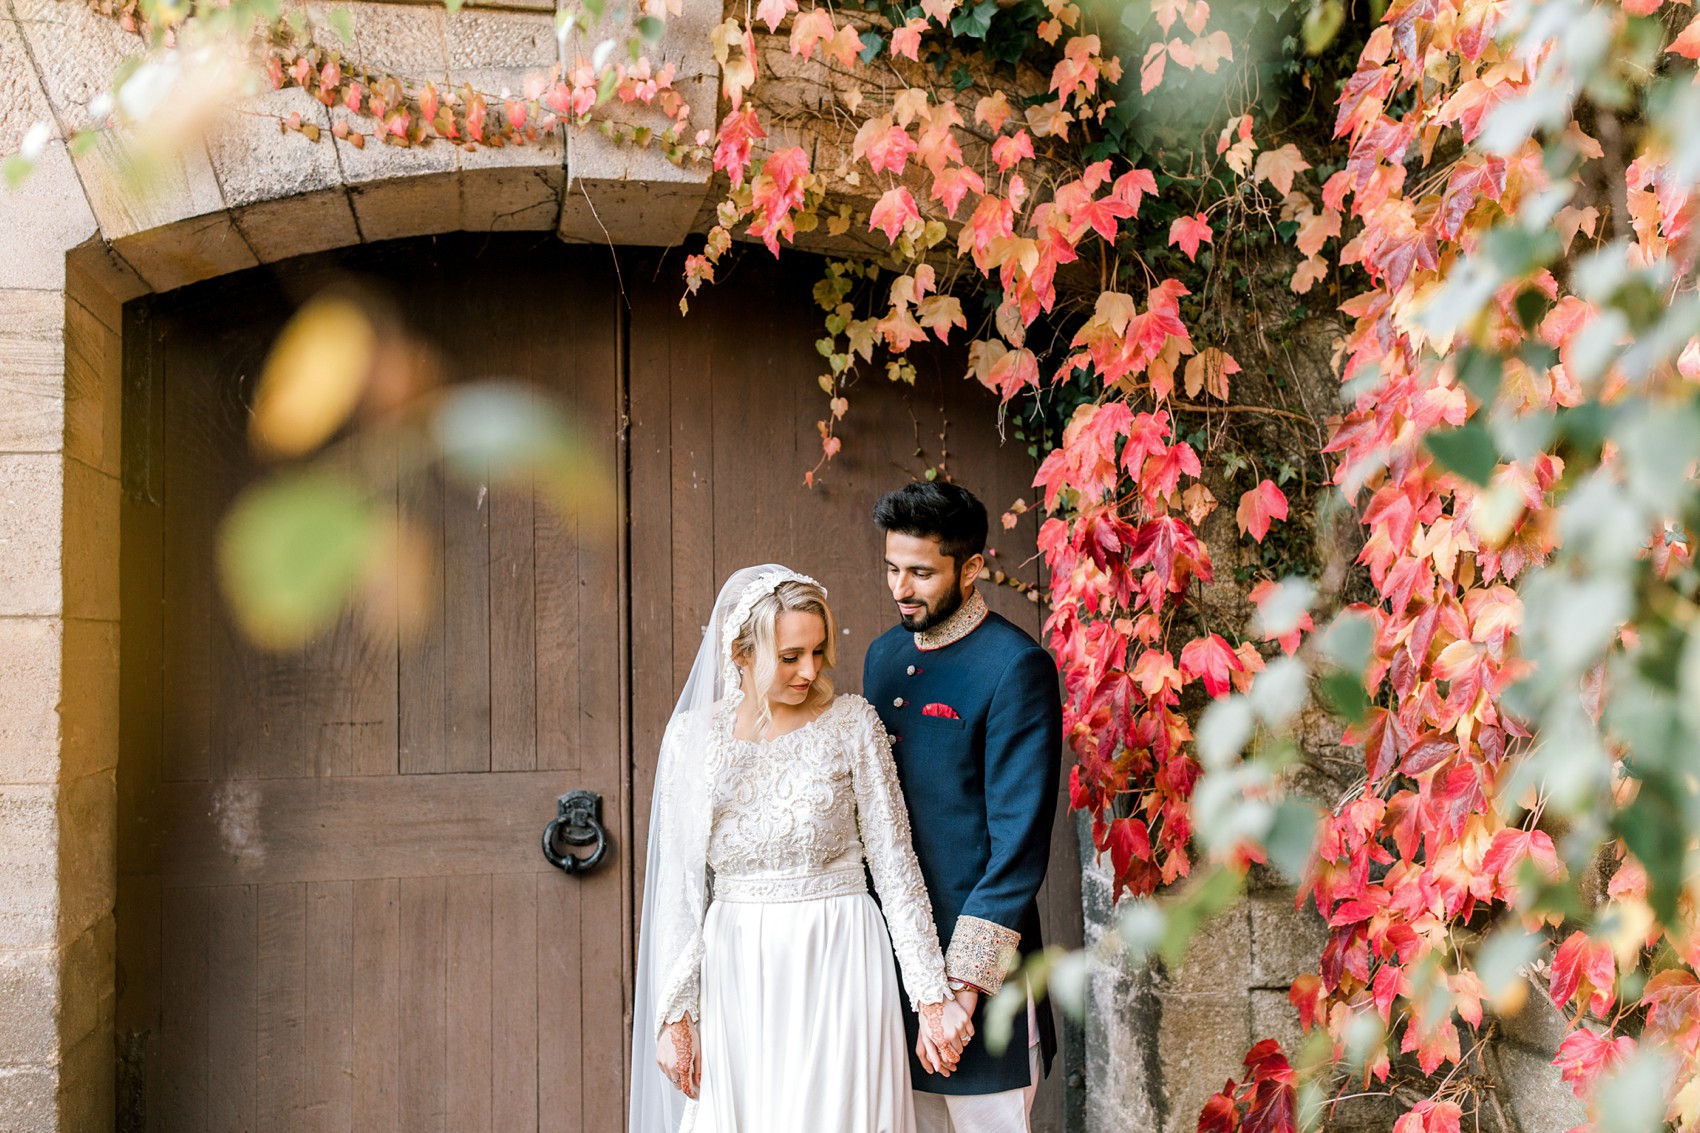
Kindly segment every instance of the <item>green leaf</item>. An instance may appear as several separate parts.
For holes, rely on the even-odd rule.
[[[665,22],[659,18],[652,16],[642,16],[635,22],[636,29],[645,42],[651,45],[659,43],[665,31]]]
[[[1499,454],[1486,427],[1478,416],[1457,429],[1431,433],[1425,439],[1425,445],[1443,467],[1478,485],[1486,486],[1498,466]]]
[[[1633,801],[1613,817],[1613,827],[1645,869],[1648,877],[1648,899],[1655,915],[1663,925],[1676,924],[1679,897],[1682,892],[1688,829],[1682,810],[1675,800],[1683,794],[1683,785],[1659,775],[1646,778]]]
[[[954,35],[970,38],[984,39],[990,28],[992,19],[997,10],[997,0],[982,0],[971,6],[965,5],[951,18],[950,29]]]
[[[221,579],[238,624],[251,639],[268,648],[285,649],[301,645],[333,624],[368,565],[381,533],[377,515],[351,482],[316,470],[265,481],[241,494],[221,527],[218,559]]]
[[[1269,861],[1287,878],[1296,882],[1304,876],[1312,854],[1319,815],[1314,805],[1287,798],[1277,806],[1273,822],[1265,841]]]
[[[886,42],[884,37],[872,31],[861,33],[860,40],[863,45],[859,57],[863,63],[871,63],[882,51]]]
[[[1319,682],[1319,691],[1332,710],[1353,725],[1362,720],[1369,706],[1369,699],[1364,689],[1362,680],[1354,673],[1343,670],[1336,670],[1322,677]]]

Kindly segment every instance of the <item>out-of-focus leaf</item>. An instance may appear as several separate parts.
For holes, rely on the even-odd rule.
[[[1479,485],[1487,485],[1498,465],[1499,455],[1491,435],[1479,418],[1474,418],[1458,428],[1430,433],[1425,439],[1425,444],[1438,461],[1449,470]]]
[[[271,456],[298,456],[316,449],[342,426],[360,400],[366,386],[377,341],[376,331],[360,307],[345,298],[325,296],[312,300],[297,313],[276,341],[259,382],[249,429],[251,442],[258,451]]]
[[[382,523],[352,483],[321,471],[281,477],[264,482],[241,495],[221,527],[218,553],[221,580],[239,625],[252,640],[266,648],[283,649],[299,646],[332,625],[368,567],[382,536]]]
[[[564,416],[522,384],[496,382],[456,388],[443,397],[433,423],[434,434],[451,471],[467,480],[530,481],[564,515],[604,514],[613,506],[614,490],[603,465]]]
[[[1344,5],[1338,0],[1319,0],[1311,5],[1304,18],[1302,32],[1306,51],[1312,55],[1318,55],[1332,42],[1343,24],[1345,16]]]

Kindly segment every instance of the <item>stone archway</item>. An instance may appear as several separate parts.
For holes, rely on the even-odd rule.
[[[0,153],[15,152],[32,123],[50,122],[53,134],[31,175],[13,192],[0,192],[0,300],[12,317],[0,325],[0,1128],[26,1133],[113,1128],[116,986],[117,790],[119,750],[119,509],[146,445],[126,448],[120,427],[128,345],[139,339],[125,304],[217,277],[328,249],[456,231],[553,233],[566,242],[669,247],[712,224],[716,200],[707,167],[676,167],[657,152],[621,146],[594,130],[559,129],[541,145],[467,151],[446,145],[353,147],[330,132],[342,114],[293,89],[266,94],[230,113],[216,134],[181,157],[143,194],[120,176],[125,156],[113,141],[73,154],[67,142],[121,61],[142,46],[82,0],[0,0]],[[506,0],[448,14],[438,6],[351,2],[356,54],[376,69],[451,86],[515,89],[556,57],[552,3]],[[720,74],[707,45],[724,12],[717,0],[686,0],[662,47],[693,110],[690,130],[713,125]],[[867,254],[875,249],[853,232],[835,239],[817,231],[801,242],[814,252]],[[291,113],[321,128],[319,143],[277,127]],[[820,138],[821,149],[843,148],[847,138]],[[790,84],[781,58],[774,81]]]
[[[118,512],[125,481],[120,406],[124,381],[125,302],[225,274],[328,248],[450,231],[554,231],[562,240],[651,245],[679,243],[711,208],[708,170],[675,167],[658,153],[623,148],[593,130],[558,130],[542,145],[470,152],[447,146],[354,148],[330,135],[332,111],[295,89],[268,93],[228,116],[218,133],[180,158],[145,194],[126,186],[114,142],[73,155],[64,138],[86,121],[89,104],[140,42],[78,0],[6,0],[0,9],[0,153],[16,152],[32,123],[50,122],[53,135],[28,179],[0,197],[0,299],[10,316],[0,328],[0,1127],[21,1132],[112,1128],[115,978],[116,770],[118,755]],[[353,3],[356,49],[373,67],[498,91],[554,59],[553,6],[520,1],[448,13],[430,5]],[[688,0],[665,46],[696,109],[692,130],[711,124],[719,72],[705,46],[722,9],[712,0]],[[292,112],[322,127],[318,144],[276,126]]]

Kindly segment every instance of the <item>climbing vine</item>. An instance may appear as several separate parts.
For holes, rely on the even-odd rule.
[[[1046,635],[1063,674],[1072,804],[1086,813],[1126,911],[1103,947],[1173,951],[1258,861],[1288,872],[1329,927],[1325,949],[1290,993],[1309,1040],[1297,1051],[1264,1040],[1198,1118],[1201,1131],[1284,1130],[1322,1120],[1343,1094],[1401,1087],[1397,1133],[1450,1133],[1495,1117],[1468,1073],[1499,1018],[1542,996],[1568,1023],[1555,1065],[1601,1130],[1700,1129],[1700,799],[1691,756],[1700,744],[1700,582],[1691,551],[1700,515],[1700,301],[1694,287],[1700,27],[1684,4],[1659,0],[1397,0],[1355,20],[1341,2],[1138,0],[1100,11],[1063,0],[943,0],[835,8],[765,0],[712,30],[720,83],[716,127],[687,138],[688,108],[659,57],[667,11],[616,13],[621,35],[505,96],[381,76],[272,11],[235,21],[272,87],[295,86],[367,124],[335,126],[351,144],[523,145],[614,102],[654,107],[655,126],[606,125],[611,134],[713,167],[724,193],[712,227],[685,262],[682,309],[733,254],[776,254],[803,237],[862,238],[870,255],[831,261],[814,293],[822,316],[818,477],[828,472],[860,381],[913,381],[907,352],[928,341],[965,348],[965,375],[998,394],[1040,458],[1033,502],[1012,501],[1004,525],[1035,508],[1048,580]],[[1273,372],[1246,352],[1267,326],[1334,317],[1345,409],[1308,441],[1319,414],[1251,399]],[[1363,767],[1334,798],[1298,792],[1295,724],[1317,702],[1342,719]],[[1293,539],[1300,515],[1325,539],[1332,501],[1354,509],[1361,528],[1345,566]],[[191,36],[190,9],[146,4],[116,11],[169,51]],[[1199,427],[1257,409],[1303,451],[1254,451],[1253,430]],[[1235,561],[1252,616],[1204,598]],[[812,117],[780,108],[782,81],[822,95]],[[1063,995],[1065,958],[1044,971]]]

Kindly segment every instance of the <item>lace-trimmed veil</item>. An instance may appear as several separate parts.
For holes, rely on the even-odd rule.
[[[720,590],[701,645],[670,720],[658,760],[650,819],[633,1011],[629,1133],[677,1133],[687,1100],[667,1080],[655,1063],[657,1013],[683,973],[698,962],[692,944],[706,908],[706,864],[711,812],[711,739],[713,707],[725,697],[742,695],[731,684],[727,624],[753,584],[769,575],[787,580],[803,578],[782,565],[769,564],[737,570]]]

